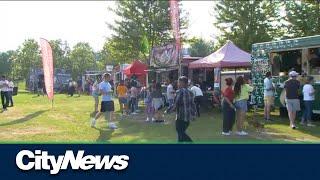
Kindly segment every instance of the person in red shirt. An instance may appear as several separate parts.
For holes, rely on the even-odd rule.
[[[223,119],[223,130],[222,135],[226,135],[227,136],[231,135],[233,124],[234,126],[235,120],[235,106],[233,105],[234,95],[235,97],[234,91],[232,88],[233,83],[233,79],[232,78],[228,78],[226,79],[225,79],[227,87],[224,89],[222,93],[223,97],[222,105]]]

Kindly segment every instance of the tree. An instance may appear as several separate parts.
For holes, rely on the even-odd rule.
[[[271,1],[252,1],[254,0],[246,1],[241,1],[228,0],[224,1],[218,1],[214,9],[216,13],[216,22],[213,24],[221,31],[222,35],[219,40],[219,44],[222,45],[229,39],[239,46],[241,48],[247,51],[251,51],[251,44],[259,42],[269,41],[276,38],[281,36],[283,32],[282,31],[281,24],[279,24],[281,17],[279,11],[279,4]]]
[[[111,9],[119,18],[121,20],[115,20],[114,24],[109,24],[110,28],[114,31],[113,37],[107,42],[105,46],[112,59],[117,62],[129,62],[136,58],[146,60],[152,47],[165,44],[173,41],[169,12],[169,5],[168,1],[158,1],[154,0],[148,1],[127,1],[118,1],[116,9]],[[181,18],[182,26],[183,28],[186,24],[186,18]]]
[[[70,61],[72,65],[72,77],[75,78],[76,78],[84,73],[85,73],[86,70],[92,70],[96,69],[96,64],[95,55],[92,48],[88,43],[80,42],[75,45],[70,53]]]
[[[59,39],[57,40],[52,40],[49,42],[51,46],[53,52],[54,68],[60,68],[64,69],[69,70],[72,68],[72,65],[68,57],[70,53],[71,50],[66,41],[62,42],[63,41]]]
[[[12,62],[10,61],[10,57],[9,53],[5,52],[3,52],[1,53],[0,51],[0,75],[4,75],[8,76],[10,74],[11,70]]]
[[[28,76],[29,73],[32,68],[41,68],[40,53],[39,47],[37,42],[33,39],[27,39],[29,40],[25,40],[23,44],[18,48],[16,56],[13,61],[15,65],[14,68],[15,73],[14,74],[16,79],[23,79]]]
[[[214,48],[214,46],[213,42],[209,42],[204,40],[205,39],[192,38],[193,39],[189,40],[190,42],[190,55],[194,57],[204,57],[208,55],[213,52]]]
[[[320,34],[320,1],[310,0],[308,1],[285,1],[286,16],[286,20],[290,23],[287,27],[289,35],[295,37],[300,37],[307,36],[316,35]]]

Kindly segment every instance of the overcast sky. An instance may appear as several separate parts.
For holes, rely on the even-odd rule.
[[[47,1],[0,1],[0,18],[1,22],[0,31],[0,51],[15,50],[22,44],[25,39],[32,38],[37,40],[41,37],[45,38],[49,40],[56,39],[66,40],[71,47],[78,42],[88,42],[96,51],[102,49],[106,37],[110,37],[111,33],[105,22],[112,22],[114,15],[106,9],[109,6],[114,6],[115,2],[111,1]],[[212,16],[214,1],[183,1],[183,8],[189,12],[190,26],[188,30],[188,36],[202,37],[208,40],[213,40],[215,30],[213,26],[214,17]]]

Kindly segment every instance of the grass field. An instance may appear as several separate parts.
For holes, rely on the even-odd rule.
[[[116,109],[117,123],[119,128],[115,130],[111,130],[107,128],[107,124],[103,117],[97,122],[97,128],[90,128],[90,119],[92,115],[93,107],[93,100],[91,96],[71,97],[61,94],[55,96],[54,105],[52,109],[51,102],[45,97],[38,97],[27,92],[21,91],[19,95],[14,97],[15,105],[5,112],[0,114],[0,143],[176,143],[176,136],[174,124],[174,115],[166,116],[166,123],[162,124],[144,122],[145,118],[143,114],[129,116],[120,120],[120,115],[118,109],[117,99],[116,102]],[[241,137],[234,135],[227,137],[221,135],[222,120],[221,113],[217,109],[210,112],[202,113],[202,117],[191,123],[187,132],[191,136],[195,143],[316,143],[320,142],[320,123],[315,123],[319,126],[311,128],[299,126],[298,130],[291,130],[288,125],[288,120],[279,118],[276,113],[273,114],[276,121],[265,125],[265,129],[261,132],[257,132],[253,127],[246,126],[249,136]],[[262,120],[262,112],[259,112],[257,118]],[[251,118],[252,113],[248,113],[248,118]]]

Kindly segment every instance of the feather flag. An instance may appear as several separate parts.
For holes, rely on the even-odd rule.
[[[177,59],[179,59],[178,56],[180,52],[181,46],[180,29],[180,22],[179,11],[179,7],[178,0],[169,0],[170,10],[170,14],[171,24],[173,31],[174,36],[176,43],[176,55]]]
[[[53,86],[54,79],[53,74],[53,60],[52,49],[49,43],[46,39],[40,38],[40,44],[41,52],[43,67],[44,76],[45,86],[48,98],[51,100],[53,100],[54,95]]]

